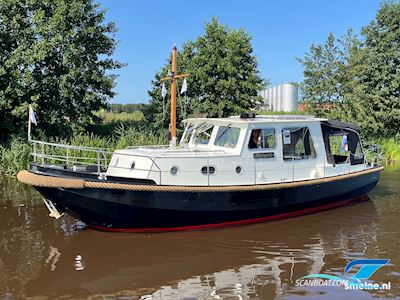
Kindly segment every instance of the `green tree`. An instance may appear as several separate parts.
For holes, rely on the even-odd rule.
[[[350,59],[350,51],[355,51],[359,46],[359,41],[353,34],[351,29],[346,34],[339,39],[335,37],[333,33],[330,33],[325,43],[321,45],[311,45],[310,50],[303,58],[298,58],[298,61],[304,65],[304,80],[300,85],[302,93],[303,99],[309,112],[322,117],[330,117],[341,118],[345,117],[346,97],[345,85]]]
[[[109,70],[120,68],[121,64],[111,59],[116,43],[114,36],[116,30],[114,24],[104,22],[105,13],[94,0],[1,0],[0,5],[0,123],[1,140],[6,139],[10,134],[25,132],[28,106],[31,103],[36,112],[40,127],[49,134],[64,135],[67,129],[79,127],[96,119],[92,112],[106,106],[106,101],[114,95],[112,90],[115,76],[110,74]]]
[[[362,33],[365,38],[365,48],[362,58],[366,66],[358,75],[359,83],[363,89],[364,94],[368,95],[366,106],[369,114],[373,117],[376,124],[376,130],[377,134],[387,136],[400,135],[400,2],[385,2],[380,7],[374,20],[367,26],[363,28]]]
[[[344,120],[358,123],[368,135],[377,137],[399,135],[400,129],[400,2],[384,2],[377,13],[376,18],[367,26],[363,28],[361,41],[353,35],[351,31],[341,38],[336,40],[332,33],[324,45],[312,45],[309,53],[299,60],[304,66],[304,80],[301,85],[303,98],[309,111],[319,116]]]
[[[241,29],[235,30],[221,24],[214,18],[205,25],[205,33],[194,41],[190,41],[184,44],[182,50],[178,52],[178,73],[189,73],[187,97],[188,102],[186,115],[193,116],[205,113],[208,117],[221,117],[236,114],[256,108],[262,100],[258,93],[265,85],[265,81],[261,79],[257,67],[257,63],[251,43],[251,36]],[[161,127],[163,119],[162,115],[163,105],[161,95],[161,86],[160,79],[166,76],[170,70],[170,60],[156,75],[152,82],[153,88],[148,92],[151,98],[150,103],[145,114],[156,127]],[[177,121],[182,120],[184,112],[184,96],[178,96]],[[166,112],[164,118],[164,126],[169,123],[169,94],[166,98]],[[178,87],[183,83],[180,79]]]

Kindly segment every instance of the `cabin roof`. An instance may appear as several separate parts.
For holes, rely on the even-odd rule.
[[[344,122],[333,120],[329,120],[322,122],[322,123],[329,126],[330,127],[341,129],[349,129],[354,130],[360,132],[361,130],[361,128],[357,125],[352,123]]]
[[[233,116],[226,118],[191,118],[183,120],[183,122],[188,123],[203,123],[201,122],[219,123],[239,124],[241,125],[248,124],[271,123],[285,123],[308,122],[316,122],[327,121],[327,119],[320,118],[316,118],[310,115],[256,115],[256,118],[240,118],[240,116]]]

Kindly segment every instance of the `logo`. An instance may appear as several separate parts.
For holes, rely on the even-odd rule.
[[[362,259],[358,260],[354,260],[345,265],[344,274],[341,276],[326,274],[312,274],[304,276],[296,280],[296,286],[340,286],[346,289],[390,289],[390,282],[384,283],[382,284],[367,282],[373,275],[378,270],[389,263],[390,259]],[[353,271],[358,267],[360,268],[352,275],[349,273]]]

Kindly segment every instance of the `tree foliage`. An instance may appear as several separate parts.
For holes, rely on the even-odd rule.
[[[362,30],[360,39],[353,35],[351,31],[339,39],[330,34],[326,42],[322,45],[312,45],[309,52],[300,61],[304,67],[304,81],[301,86],[303,97],[309,111],[321,116],[351,121],[360,124],[367,133],[374,136],[392,136],[400,133],[400,3],[392,2],[385,2],[381,6],[374,20]]]
[[[210,117],[220,117],[236,114],[256,108],[261,100],[257,93],[266,85],[259,75],[256,58],[251,43],[251,36],[241,29],[235,30],[221,24],[214,18],[205,25],[205,33],[194,41],[189,41],[183,45],[182,50],[178,52],[178,73],[189,73],[186,112],[186,116],[204,114]],[[166,98],[166,111],[163,119],[163,101],[161,97],[161,78],[166,76],[170,70],[170,60],[155,75],[152,82],[153,88],[148,92],[151,98],[149,106],[145,114],[157,127],[161,127],[164,119],[164,126],[169,123],[169,93]],[[185,97],[178,92],[178,98],[177,121],[183,120],[185,109]],[[178,83],[178,88],[182,87],[182,79]],[[169,83],[166,88],[169,89]]]
[[[368,108],[375,119],[376,123],[381,124],[377,129],[379,133],[388,136],[394,135],[400,133],[400,2],[387,2],[382,5],[377,14],[375,19],[368,26],[364,27],[362,33],[365,37],[365,53],[360,58],[365,58],[364,62],[366,66],[359,75],[360,79],[359,81],[368,97]]]
[[[116,43],[114,36],[116,30],[114,24],[104,22],[105,11],[100,9],[98,4],[90,0],[1,0],[0,5],[0,130],[3,141],[11,133],[25,131],[28,105],[31,103],[37,115],[39,126],[49,134],[62,135],[65,130],[84,125],[95,119],[93,111],[105,106],[107,100],[113,96],[114,76],[107,71],[121,67],[121,64],[111,59]]]

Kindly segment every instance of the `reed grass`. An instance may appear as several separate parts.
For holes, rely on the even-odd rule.
[[[140,128],[130,127],[125,127],[121,124],[117,128],[111,137],[104,137],[91,133],[79,134],[67,139],[55,138],[49,139],[49,142],[85,147],[98,148],[112,152],[117,149],[122,149],[131,146],[168,144],[166,136],[162,136],[145,127]],[[10,176],[14,176],[21,170],[27,168],[32,159],[31,155],[32,149],[30,144],[25,140],[18,138],[14,138],[8,146],[0,146],[0,172]],[[67,156],[73,161],[78,158],[85,158],[85,163],[97,163],[97,153],[75,149],[69,149],[45,145],[43,150],[46,154],[55,156],[54,160],[46,160],[50,163],[56,163],[60,161],[56,159],[57,156]],[[106,157],[102,156],[101,159],[105,159],[109,160],[111,155],[106,155]],[[40,152],[41,148],[36,150]]]
[[[379,142],[382,148],[383,152],[383,157],[385,161],[386,164],[395,164],[400,163],[400,141],[395,139],[396,138],[390,138],[388,139],[381,139]]]
[[[18,139],[13,139],[8,147],[0,146],[0,173],[3,173],[7,175],[14,176],[22,169],[27,167],[31,158],[30,154],[31,152],[31,147],[27,142],[17,138]]]

